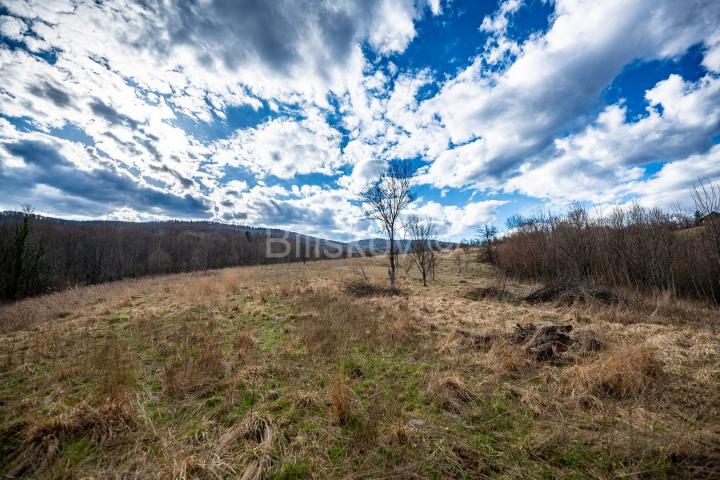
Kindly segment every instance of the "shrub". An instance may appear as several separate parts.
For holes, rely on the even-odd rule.
[[[643,292],[667,291],[675,296],[720,302],[720,254],[716,250],[713,233],[714,223],[720,221],[712,216],[701,226],[686,228],[691,223],[687,217],[669,214],[657,209],[649,209],[636,205],[626,208],[617,208],[610,215],[592,218],[583,207],[577,205],[563,216],[539,215],[531,218],[513,217],[508,221],[510,232],[498,247],[497,265],[511,276],[563,287],[585,284],[628,288]]]

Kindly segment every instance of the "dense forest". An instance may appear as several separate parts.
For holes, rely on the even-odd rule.
[[[26,212],[4,212],[0,214],[0,300],[7,301],[56,290],[79,284],[92,284],[147,275],[185,272],[234,266],[299,261],[347,255],[346,245],[273,229],[266,229],[206,222],[190,222],[178,221],[139,223],[108,221],[73,221],[44,217]],[[281,238],[288,238],[289,242],[280,242]]]

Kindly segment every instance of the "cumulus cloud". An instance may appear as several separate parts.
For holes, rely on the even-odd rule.
[[[314,114],[304,120],[282,119],[275,119],[256,127],[238,131],[231,139],[217,142],[213,146],[213,160],[219,163],[229,165],[241,165],[260,177],[270,174],[280,178],[290,178],[298,174],[319,173],[332,176],[341,163],[339,143],[340,135],[335,129],[331,128],[321,116]]]
[[[577,134],[555,140],[550,158],[539,160],[537,165],[526,164],[521,175],[508,181],[506,187],[517,190],[529,196],[568,200],[589,200],[597,203],[618,200],[628,192],[626,183],[636,181],[644,175],[642,165],[652,162],[671,162],[710,149],[713,136],[720,134],[720,79],[708,75],[693,83],[685,81],[677,75],[672,75],[644,93],[649,105],[645,116],[630,122],[626,121],[626,108],[620,104],[608,106],[598,117],[595,122]]]
[[[103,216],[130,205],[137,211],[153,214],[187,217],[209,217],[210,204],[202,199],[188,195],[174,195],[166,191],[138,183],[127,173],[108,162],[91,169],[80,168],[63,154],[63,150],[76,157],[83,154],[91,156],[92,152],[82,150],[77,145],[59,144],[49,138],[22,139],[2,143],[3,150],[0,154],[0,184],[6,195],[3,202],[25,202],[29,199],[51,201],[57,209],[67,208],[70,215]]]
[[[423,30],[417,23],[424,17],[457,14],[456,4],[432,0],[263,0],[143,1],[7,0],[0,18],[0,35],[9,41],[0,47],[3,84],[0,88],[0,173],[6,209],[28,200],[67,214],[80,211],[108,218],[152,218],[190,216],[281,227],[344,239],[353,232],[372,233],[353,198],[389,159],[421,159],[420,180],[434,193],[413,207],[415,212],[432,217],[449,237],[468,236],[476,224],[493,220],[504,203],[491,197],[493,192],[516,193],[557,203],[577,199],[605,205],[633,198],[664,204],[688,186],[690,176],[715,176],[720,96],[720,4],[712,0],[607,0],[556,0],[547,33],[526,32],[526,38],[509,37],[513,20],[531,2],[502,0],[494,13],[476,21],[477,55],[440,72],[422,65],[422,55],[407,49]],[[632,62],[672,59],[701,44],[703,72],[693,82],[676,75],[662,79],[645,93],[646,112],[630,120],[624,101],[604,106],[601,92]],[[456,188],[476,188],[475,200],[459,205],[443,205],[445,194]],[[236,106],[249,112],[247,121],[237,126]],[[452,18],[428,21],[452,30]],[[312,185],[295,185],[317,172]]]
[[[76,142],[55,141],[53,148],[62,149],[71,144],[93,153],[64,158],[75,168],[102,171],[110,164],[138,186],[163,189],[170,195],[215,199],[227,183],[225,167],[240,168],[259,179],[268,175],[285,179],[310,172],[331,175],[350,157],[341,153],[339,132],[330,126],[314,104],[327,107],[327,92],[362,94],[368,89],[382,90],[388,81],[379,74],[367,83],[364,75],[367,63],[360,45],[365,44],[381,57],[402,52],[416,35],[414,22],[426,14],[441,14],[441,1],[387,0],[328,2],[322,0],[212,1],[198,3],[153,1],[136,3],[51,0],[12,0],[5,3],[8,15],[0,17],[0,32],[24,48],[0,48],[4,85],[0,92],[0,107],[7,118],[26,119],[48,140],[59,131],[74,132]],[[184,123],[186,117],[196,122],[214,122],[225,119],[228,106],[247,105],[258,110],[264,103],[279,112],[286,105],[295,105],[294,113],[234,132],[228,139],[200,141]],[[280,218],[283,208],[264,208],[272,218]],[[20,158],[6,150],[8,165]],[[18,140],[16,133],[3,139],[8,144]],[[130,203],[127,208],[144,208]]]
[[[547,34],[527,40],[515,61],[500,73],[489,73],[483,68],[484,58],[480,56],[456,77],[445,83],[437,96],[425,102],[420,109],[434,111],[455,146],[437,156],[428,171],[427,180],[437,186],[488,185],[487,177],[503,177],[516,170],[518,162],[551,144],[555,136],[575,126],[598,102],[602,91],[629,61],[669,58],[682,54],[688,47],[714,35],[720,19],[720,4],[713,1],[694,0],[691,4],[672,1],[651,2],[644,0],[597,2],[573,0],[557,0],[554,20]],[[701,10],[703,19],[696,16]]]
[[[353,202],[353,196],[342,190],[313,186],[294,187],[289,189],[276,185],[268,186],[259,184],[247,190],[230,195],[226,194],[225,198],[233,198],[222,210],[221,218],[227,221],[233,221],[260,226],[270,226],[338,240],[349,239],[362,233],[371,234],[370,226],[362,222],[360,207]]]
[[[634,199],[643,205],[670,209],[677,205],[688,206],[689,194],[693,184],[699,179],[708,180],[712,182],[720,182],[720,145],[714,145],[707,153],[692,155],[686,158],[663,165],[659,172],[651,177],[631,186],[630,192],[634,195]]]
[[[520,53],[520,48],[517,43],[507,38],[506,36],[511,16],[518,11],[523,4],[523,0],[503,0],[500,5],[498,11],[491,15],[485,16],[480,26],[480,30],[491,34],[485,44],[485,53],[484,60],[488,63],[492,65],[496,64],[506,59],[509,55],[516,56]]]
[[[5,37],[18,41],[23,39],[24,35],[27,31],[27,26],[24,21],[21,20],[12,16],[0,15],[0,34]]]
[[[412,207],[413,213],[429,219],[438,226],[439,234],[446,238],[471,238],[476,236],[475,229],[482,224],[491,223],[495,220],[498,208],[509,202],[504,200],[484,200],[486,201],[469,202],[461,206],[451,205],[443,205],[435,201],[428,201]]]

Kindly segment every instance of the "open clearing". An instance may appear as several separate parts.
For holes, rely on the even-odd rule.
[[[58,478],[575,478],[720,477],[720,314],[717,309],[665,297],[532,303],[515,300],[534,286],[507,284],[508,296],[481,289],[498,281],[488,267],[458,262],[449,253],[440,263],[437,280],[424,289],[414,275],[399,278],[404,294],[356,296],[345,291],[344,282],[354,278],[361,264],[373,282],[385,283],[385,258],[373,258],[253,267],[143,279],[72,290],[0,307],[0,475],[9,477]],[[548,360],[513,337],[517,323],[571,325],[572,345],[552,351]]]

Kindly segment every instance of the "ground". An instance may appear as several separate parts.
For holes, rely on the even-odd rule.
[[[618,298],[530,303],[518,299],[535,287],[508,281],[488,267],[474,263],[471,256],[447,253],[437,267],[437,278],[424,289],[416,272],[400,273],[399,294],[383,290],[348,293],[345,283],[361,278],[361,268],[375,285],[383,285],[386,268],[382,257],[241,268],[192,274],[164,276],[75,289],[0,307],[0,474],[6,478],[605,478],[720,478],[720,313],[716,307],[675,300],[666,295],[646,296],[627,293]],[[517,323],[572,325],[573,346],[542,360],[511,337]]]

